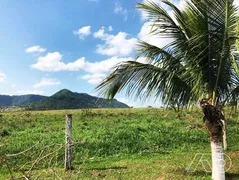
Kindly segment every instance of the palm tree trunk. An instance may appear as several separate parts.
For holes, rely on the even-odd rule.
[[[226,124],[224,120],[223,124],[223,128],[222,126],[223,130],[223,147],[225,151],[228,149],[228,145],[227,134]]]
[[[224,158],[222,144],[222,125],[217,122],[219,121],[208,121],[208,119],[205,123],[206,126],[209,132],[211,141],[211,145],[212,163],[212,179],[215,180],[225,180],[224,160]]]
[[[225,176],[224,163],[224,159],[222,147],[222,144],[220,140],[217,140],[213,139],[212,141],[211,139],[211,144],[212,160],[212,179],[215,180],[225,180]]]

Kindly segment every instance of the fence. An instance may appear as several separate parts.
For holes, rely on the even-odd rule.
[[[59,174],[58,176],[55,165],[59,166],[58,158],[62,157],[63,151],[65,151],[64,166],[65,170],[73,170],[72,161],[72,146],[79,143],[75,142],[74,144],[72,141],[72,115],[68,113],[65,117],[66,119],[65,144],[55,144],[45,145],[39,148],[40,144],[39,141],[30,147],[20,152],[13,154],[0,154],[0,163],[2,166],[6,166],[10,176],[10,179],[25,179],[27,180],[32,178],[37,179],[41,176],[43,172],[37,172],[37,165],[42,165],[51,170],[53,176],[58,179],[62,179]],[[26,158],[30,160],[29,161],[20,166],[15,163],[17,160],[22,158]],[[3,148],[5,145],[1,145],[0,147]]]

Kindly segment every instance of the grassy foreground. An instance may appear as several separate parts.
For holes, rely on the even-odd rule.
[[[33,179],[143,179],[168,180],[211,179],[211,173],[204,170],[210,171],[210,147],[208,134],[202,122],[202,113],[199,109],[181,113],[180,118],[174,111],[166,109],[96,109],[92,110],[83,110],[43,111],[27,112],[27,111],[3,113],[0,116],[0,179],[4,179],[29,177]],[[228,129],[229,149],[226,153],[232,161],[231,167],[228,157],[226,159],[226,167],[230,168],[226,175],[227,179],[239,179],[239,118],[237,114],[231,114],[228,120]],[[70,113],[73,115],[73,164],[74,170],[65,172],[64,167],[65,120],[64,115]],[[194,158],[197,153],[198,154],[188,172],[187,169]],[[196,166],[202,156],[202,152],[204,163]]]

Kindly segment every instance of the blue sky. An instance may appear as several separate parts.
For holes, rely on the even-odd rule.
[[[30,0],[1,0],[0,7],[0,21],[3,25],[0,29],[0,94],[36,94],[51,95],[61,89],[66,88],[75,92],[84,92],[94,95],[98,95],[94,90],[97,83],[107,76],[114,65],[125,60],[132,60],[135,54],[136,43],[139,38],[156,45],[161,46],[167,44],[169,40],[148,36],[150,28],[144,13],[138,11],[135,7],[137,3],[143,1],[129,0],[73,0],[69,1],[61,0],[54,1]],[[134,98],[128,99],[123,93],[116,96],[117,99],[137,107],[150,105],[155,106],[160,106],[160,102],[151,99],[147,102],[134,101]],[[183,7],[183,0],[179,1],[173,1]]]

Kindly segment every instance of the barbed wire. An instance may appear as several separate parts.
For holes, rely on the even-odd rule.
[[[36,174],[33,174],[37,172],[35,171],[34,173],[34,168],[44,160],[48,160],[47,161],[49,165],[48,168],[50,171],[57,179],[62,180],[60,176],[54,168],[54,166],[49,166],[51,165],[54,158],[58,159],[57,158],[62,155],[59,155],[59,151],[66,147],[66,144],[59,144],[55,143],[47,145],[45,145],[42,147],[35,150],[34,150],[40,143],[38,140],[35,144],[27,148],[20,152],[12,154],[0,154],[0,160],[1,164],[6,166],[10,176],[10,179],[23,179],[28,180],[33,179],[31,178],[37,179],[42,175],[43,171],[41,171]],[[12,157],[13,158],[19,157],[22,156],[26,156],[31,159],[31,160],[24,163],[20,165],[14,164],[10,162]],[[82,144],[82,142],[80,141],[72,141],[72,146]],[[74,176],[70,178],[73,179],[80,173],[80,171],[75,174],[74,175]],[[21,173],[21,175],[15,175],[15,170],[17,173]],[[2,144],[1,147],[6,147],[7,145]],[[54,148],[52,149],[49,152],[49,148]],[[62,167],[64,164],[64,162],[62,162]],[[36,156],[35,158],[36,154],[38,154],[37,157]]]

